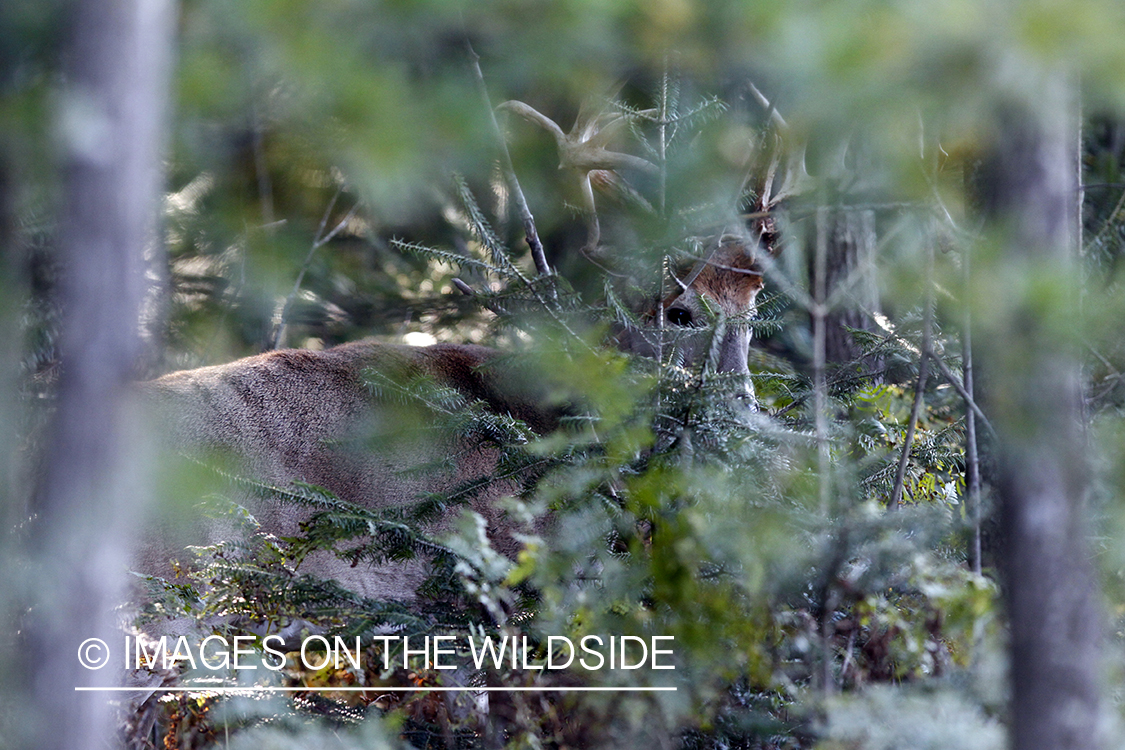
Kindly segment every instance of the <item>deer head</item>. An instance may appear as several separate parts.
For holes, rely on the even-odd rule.
[[[751,331],[746,322],[755,311],[755,300],[762,287],[764,255],[774,255],[776,229],[771,212],[784,200],[803,191],[809,179],[804,166],[804,148],[794,144],[788,124],[752,83],[751,92],[768,109],[775,142],[768,165],[750,163],[738,195],[754,194],[754,212],[746,216],[741,233],[716,235],[692,257],[688,268],[673,273],[673,292],[641,314],[642,327],[628,327],[617,334],[616,343],[625,351],[663,359],[672,352],[684,365],[703,362],[706,369],[743,376],[743,398],[750,404],[755,403],[747,365]],[[551,119],[521,101],[508,101],[498,106],[553,134],[558,147],[560,168],[577,171],[582,181],[588,239],[582,255],[612,264],[598,246],[601,234],[593,191],[613,196],[617,202],[642,207],[646,216],[655,216],[652,206],[631,188],[620,172],[625,169],[654,174],[660,170],[649,161],[606,148],[631,118],[657,117],[658,110],[634,111],[602,107],[600,111],[585,101],[572,130],[566,133]]]
[[[617,335],[616,342],[623,351],[693,366],[701,364],[704,369],[743,377],[739,398],[753,406],[754,396],[748,365],[748,350],[752,332],[746,321],[754,314],[756,298],[763,285],[761,255],[770,252],[759,243],[734,235],[725,234],[714,238],[703,249],[703,254],[689,258],[691,264],[673,274],[674,290],[641,314],[642,327],[629,327]]]

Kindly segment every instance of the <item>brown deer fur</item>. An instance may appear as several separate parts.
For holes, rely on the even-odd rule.
[[[394,431],[404,422],[418,419],[383,399],[374,398],[364,376],[371,369],[395,378],[424,376],[471,399],[484,401],[494,413],[510,413],[541,433],[552,429],[556,414],[544,407],[490,348],[468,345],[400,346],[361,341],[321,351],[283,350],[242,359],[228,364],[172,373],[139,386],[159,415],[159,423],[177,449],[194,454],[213,449],[228,452],[240,461],[240,471],[265,483],[283,486],[298,481],[325,487],[344,500],[375,509],[412,503],[422,492],[445,490],[471,478],[490,474],[497,457],[494,449],[463,445],[457,438],[416,432],[391,446],[375,449],[365,440],[373,434]],[[668,346],[681,346],[688,364],[702,352],[707,317],[703,305],[728,316],[747,316],[763,283],[754,256],[742,243],[724,238],[703,264],[681,279],[681,290],[663,301]],[[425,560],[355,568],[325,552],[307,557],[300,570],[333,578],[360,594],[378,598],[410,599],[426,574]],[[495,547],[511,557],[518,551],[495,501],[515,487],[492,487],[471,505],[488,520]],[[251,509],[266,531],[278,535],[294,534],[309,513],[294,505],[259,502]],[[717,364],[719,370],[747,375],[748,328],[732,324],[723,339]],[[625,331],[616,338],[621,349],[649,356],[655,353],[654,330]],[[138,564],[146,572],[168,573],[169,545],[155,542],[142,550]],[[456,456],[454,472],[418,476],[401,470],[448,456]]]

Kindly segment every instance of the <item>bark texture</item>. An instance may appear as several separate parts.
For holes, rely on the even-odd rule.
[[[846,208],[834,213],[829,238],[826,273],[826,288],[830,292],[845,284],[850,291],[845,297],[845,303],[829,311],[826,320],[826,361],[835,365],[849,363],[859,358],[863,351],[847,328],[872,331],[875,327],[870,315],[880,309],[874,262],[876,247],[875,216],[872,210],[853,210]],[[864,361],[866,371],[876,371],[880,363]]]

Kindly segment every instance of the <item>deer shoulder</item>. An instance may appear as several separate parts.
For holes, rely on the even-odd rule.
[[[343,500],[372,509],[409,505],[425,493],[448,491],[469,480],[490,475],[497,459],[497,449],[447,434],[404,392],[409,384],[444,390],[466,405],[481,402],[494,413],[514,416],[541,433],[551,430],[557,416],[539,402],[496,350],[474,345],[439,344],[424,348],[361,341],[320,351],[280,350],[219,365],[168,374],[138,386],[155,417],[154,423],[171,449],[194,457],[219,453],[233,459],[236,473],[258,482],[285,488],[296,481],[323,487]],[[302,572],[333,578],[359,594],[379,598],[409,599],[428,573],[424,560],[354,568],[326,553],[315,553],[302,563]],[[288,502],[236,497],[247,504],[264,531],[281,537],[296,534],[311,512]],[[496,501],[518,488],[499,482],[471,500],[470,507],[485,516],[495,548],[513,557],[519,548]],[[168,561],[183,544],[170,544],[166,533],[140,551],[138,565],[144,572],[168,575]],[[177,538],[196,544],[217,541],[231,529],[204,523]],[[449,470],[420,468],[440,465],[448,456],[456,456]],[[441,531],[441,521],[428,530]]]

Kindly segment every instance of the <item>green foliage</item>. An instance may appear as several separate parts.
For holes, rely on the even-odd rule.
[[[1042,68],[1061,62],[1084,78],[1092,120],[1083,147],[1083,321],[1064,320],[1086,351],[1101,558],[1112,617],[1125,620],[1120,416],[1125,405],[1122,172],[1120,3],[885,3],[353,2],[184,0],[164,228],[170,280],[167,359],[152,370],[223,361],[261,350],[284,322],[290,346],[326,346],[368,334],[499,345],[562,413],[550,435],[426,380],[373,371],[365,378],[371,397],[399,409],[404,427],[495,456],[495,472],[385,510],[356,507],[315,486],[276,487],[234,476],[232,497],[300,505],[309,515],[299,534],[280,539],[261,532],[251,512],[229,500],[217,503],[229,540],[202,548],[185,578],[154,580],[146,616],[192,618],[223,633],[526,637],[542,665],[549,636],[674,636],[676,671],[546,671],[537,677],[506,665],[456,677],[468,684],[610,687],[677,686],[676,694],[493,694],[487,717],[452,709],[434,693],[388,698],[379,687],[448,686],[454,678],[434,670],[303,670],[289,663],[278,681],[313,686],[372,685],[372,692],[270,701],[187,698],[165,712],[170,737],[226,746],[310,746],[333,739],[363,747],[588,747],[678,743],[685,747],[996,747],[1004,741],[997,658],[1004,631],[991,570],[968,572],[965,404],[946,376],[931,367],[911,444],[906,444],[923,343],[923,288],[936,288],[934,349],[956,378],[963,378],[959,331],[966,309],[985,319],[991,309],[964,291],[959,276],[975,238],[964,178],[995,134],[994,99],[1034,93]],[[25,400],[47,400],[57,364],[51,249],[57,235],[48,118],[63,20],[55,2],[0,4],[0,238],[29,259],[9,285],[32,290],[8,327],[22,331]],[[629,358],[602,345],[617,331],[646,324],[636,301],[666,298],[675,267],[699,258],[704,238],[735,224],[760,195],[753,176],[787,147],[801,151],[818,187],[775,213],[780,248],[752,321],[711,317],[699,334],[713,354],[725,326],[746,325],[755,333],[749,364],[761,411],[750,415],[731,398],[740,384],[669,345],[658,361]],[[583,100],[624,115],[630,140],[620,147],[660,166],[660,178],[628,175],[642,201],[617,206],[598,197],[605,252],[586,257],[576,195],[548,139],[510,124],[506,136],[556,276],[535,276],[496,161],[496,144],[466,63],[465,41],[480,54],[493,103],[520,98],[567,127]],[[826,367],[826,392],[819,395],[811,319],[818,212],[824,208],[871,211],[879,240],[874,266],[888,324],[848,330],[861,355]],[[415,603],[372,601],[300,569],[318,553],[368,565],[425,559],[433,571]],[[472,501],[498,485],[522,551],[513,559],[500,552]],[[977,277],[986,304],[1017,281],[1004,268]],[[403,474],[440,474],[465,453],[402,468]],[[904,508],[885,511],[905,452]],[[1070,280],[1032,279],[1046,299],[1069,291]],[[751,79],[774,100],[762,107],[745,89]],[[940,248],[932,275],[923,271],[923,247]],[[987,428],[978,423],[986,469],[990,458]],[[851,279],[832,304],[848,307]]]
[[[523,355],[558,382],[571,384],[566,400],[577,407],[556,434],[539,436],[509,415],[498,415],[424,379],[371,371],[367,378],[372,397],[410,409],[424,429],[498,451],[495,471],[398,509],[370,510],[343,503],[318,487],[277,488],[242,482],[276,501],[301,503],[314,511],[298,537],[203,548],[193,615],[262,623],[274,631],[296,621],[348,636],[387,633],[528,638],[541,664],[548,636],[629,635],[674,637],[676,672],[568,672],[537,677],[538,685],[677,686],[677,700],[664,702],[626,695],[610,705],[593,698],[548,698],[504,729],[509,746],[557,740],[556,713],[564,710],[592,729],[616,725],[621,737],[639,737],[661,725],[694,748],[786,736],[800,743],[817,734],[816,715],[823,707],[833,719],[826,737],[848,736],[843,709],[819,701],[825,677],[841,688],[945,678],[970,668],[993,628],[995,588],[959,565],[960,446],[958,406],[941,385],[932,389],[911,453],[907,494],[913,509],[885,514],[889,467],[900,452],[911,398],[909,383],[874,385],[841,379],[832,393],[842,417],[831,440],[839,498],[829,515],[816,508],[817,483],[808,446],[809,422],[798,412],[780,421],[749,415],[731,396],[738,379],[716,375],[706,357],[689,369],[679,361],[632,361],[587,343],[570,324],[597,314],[521,272],[464,186],[460,197],[475,248],[484,259],[402,242],[401,248],[465,267],[482,267],[504,285],[473,298],[496,316],[495,330],[517,330],[540,340],[540,353]],[[346,561],[380,563],[424,556],[433,562],[433,576],[411,606],[360,600],[334,585],[294,573],[311,550],[332,550]],[[523,526],[523,550],[515,561],[492,549],[484,518],[469,510],[437,539],[425,531],[428,523],[467,503],[494,482],[515,489],[508,513]],[[453,732],[465,746],[475,746],[481,731],[456,719],[423,716],[418,700],[395,705],[389,714],[422,732]],[[774,408],[810,401],[811,381],[791,369],[758,377]],[[491,685],[525,685],[528,673],[506,666],[487,669],[473,678]],[[869,336],[865,355],[917,357],[897,338]],[[607,311],[621,322],[637,323],[610,288]],[[537,531],[529,519],[550,512],[550,531]],[[348,677],[353,680],[404,679],[402,673]],[[403,471],[439,472],[442,466],[424,465]],[[730,322],[711,321],[713,339]],[[415,679],[440,680],[438,673],[419,673]]]

